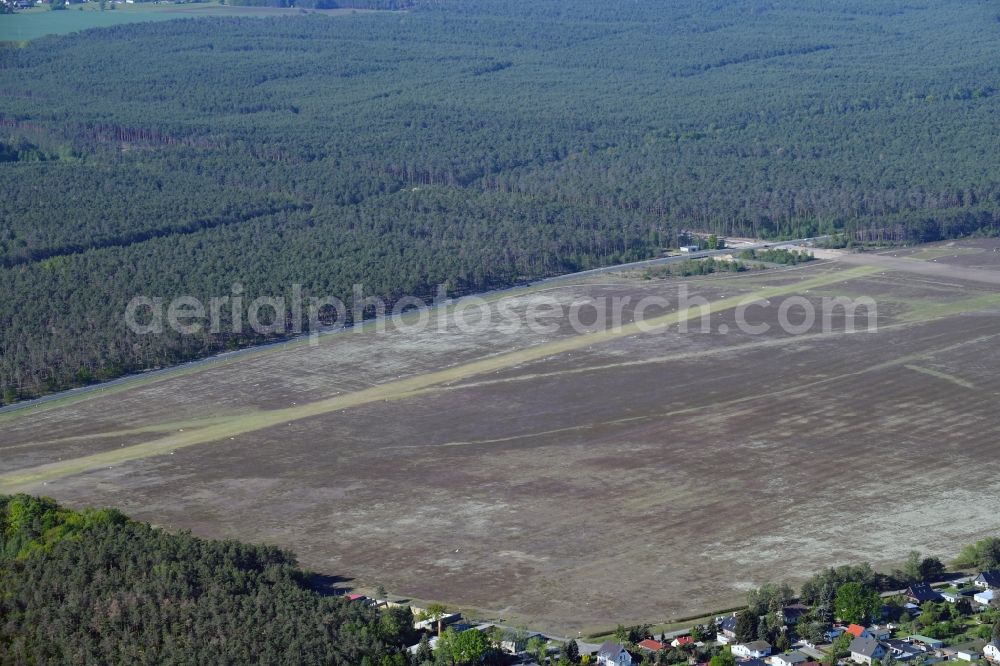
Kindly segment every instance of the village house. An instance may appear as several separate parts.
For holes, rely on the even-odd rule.
[[[960,593],[957,589],[949,589],[940,591],[940,593],[944,601],[954,604],[960,599],[962,595]]]
[[[982,572],[973,580],[975,586],[984,589],[1000,589],[1000,568]]]
[[[869,637],[860,637],[853,640],[850,645],[849,650],[851,654],[851,660],[858,664],[864,664],[871,666],[874,660],[880,659],[886,655],[886,650],[884,646],[873,638]]]
[[[597,653],[597,663],[601,666],[633,666],[633,661],[631,655],[619,644],[612,641],[608,641],[601,645]]]
[[[846,632],[856,638],[875,638],[869,631],[869,630],[862,626],[857,624],[851,624],[846,628]]]
[[[689,635],[685,635],[683,636],[679,636],[671,641],[670,646],[677,648],[682,647],[690,645],[694,645],[695,642],[693,637]]]
[[[797,649],[808,657],[813,661],[817,661],[821,662],[827,659],[827,653],[816,648],[815,644],[811,644],[807,641],[803,640],[796,645],[798,645]]]
[[[828,642],[832,642],[838,638],[845,633],[845,628],[837,626],[839,627],[833,627],[825,632],[824,633],[824,639]]]
[[[890,639],[882,644],[887,648],[887,653],[891,653],[893,657],[896,661],[909,661],[926,654],[925,650],[908,642],[898,639]]]
[[[736,633],[737,619],[735,615],[732,615],[721,620],[718,625],[717,640],[720,644],[728,644],[736,640]]]
[[[658,652],[666,647],[666,644],[653,639],[645,639],[637,644],[639,648],[649,652]]]
[[[811,660],[807,655],[797,650],[773,656],[771,659],[772,666],[803,666]]]
[[[738,662],[738,666],[768,666],[767,662],[763,659],[757,658],[745,660]]]
[[[911,601],[916,604],[922,604],[929,601],[937,602],[942,600],[942,596],[927,583],[914,584],[907,588],[905,596]]]
[[[782,609],[782,616],[783,622],[787,625],[793,625],[797,624],[800,618],[810,610],[808,606],[800,603],[793,604],[787,605]]]
[[[924,655],[924,650],[912,644],[902,640],[896,639],[889,639],[884,642],[885,645],[897,661],[908,661],[913,659],[920,655]]]
[[[983,657],[994,663],[1000,663],[1000,645],[995,641],[985,644],[983,651]]]
[[[871,625],[867,629],[868,634],[877,640],[882,641],[888,640],[892,636],[893,630],[888,626]]]
[[[770,655],[772,651],[772,647],[767,641],[754,641],[742,644],[737,644],[732,646],[732,653],[736,658],[747,659],[762,658]]]

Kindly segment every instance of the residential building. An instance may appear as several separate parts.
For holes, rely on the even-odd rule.
[[[717,628],[717,642],[724,644],[728,644],[736,640],[736,635],[737,617],[734,615],[722,619]]]
[[[984,589],[1000,589],[1000,568],[982,572],[973,580],[975,586]]]
[[[870,632],[864,627],[860,625],[856,624],[850,624],[846,629],[846,633],[850,634],[856,638],[874,638]]]
[[[888,640],[892,635],[892,629],[886,626],[871,625],[866,631],[869,635],[877,640],[882,641]]]
[[[736,662],[740,666],[768,666],[765,660],[759,658],[755,658]]]
[[[772,647],[767,641],[755,641],[747,643],[732,645],[732,654],[739,659],[747,659],[762,658],[770,655],[772,651]]]
[[[983,656],[988,660],[994,663],[1000,663],[1000,644],[995,641],[986,644],[983,649]]]
[[[832,642],[838,638],[845,633],[845,628],[837,626],[839,627],[833,627],[825,632],[824,633],[824,639],[828,642]]]
[[[922,604],[928,601],[942,601],[942,596],[927,583],[914,584],[907,588],[906,593],[906,597],[915,604]]]
[[[608,641],[601,645],[597,653],[597,663],[601,666],[633,666],[633,661],[631,655],[619,644],[612,641]]]
[[[803,666],[811,660],[807,655],[797,650],[796,650],[776,655],[771,658],[771,662],[772,666]]]
[[[782,610],[782,615],[785,625],[795,625],[803,615],[804,615],[810,610],[808,606],[800,603],[796,603],[785,606]]]
[[[638,643],[638,648],[651,652],[657,652],[665,648],[667,644],[651,639],[646,639]]]
[[[695,642],[692,636],[688,635],[676,637],[670,644],[673,647],[682,647],[695,644]]]
[[[865,664],[871,666],[874,660],[880,659],[886,655],[886,648],[872,637],[860,637],[854,639],[851,643],[849,649],[852,661],[858,664]]]
[[[924,654],[924,650],[908,642],[897,639],[889,639],[883,643],[888,649],[897,661],[908,661],[915,658],[916,656]]]
[[[818,649],[813,645],[805,641],[801,641],[797,649],[814,661],[824,661],[827,657],[826,653]]]

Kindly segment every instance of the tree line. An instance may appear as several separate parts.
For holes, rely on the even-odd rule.
[[[137,339],[124,327],[123,308],[133,296],[224,295],[233,283],[245,284],[247,299],[279,295],[297,282],[314,294],[342,297],[358,282],[386,300],[431,293],[440,282],[461,290],[487,289],[557,273],[652,257],[683,242],[688,233],[784,238],[833,233],[851,243],[909,243],[1000,231],[1000,133],[992,131],[1000,98],[993,60],[1000,35],[987,6],[953,0],[917,7],[902,0],[841,2],[835,11],[820,0],[785,8],[744,0],[707,7],[695,0],[629,3],[474,0],[462,3],[416,0],[403,12],[191,19],[124,25],[35,40],[24,47],[0,49],[0,221],[0,398],[10,401],[261,341],[243,334]],[[370,0],[364,6],[399,9],[405,2]]]

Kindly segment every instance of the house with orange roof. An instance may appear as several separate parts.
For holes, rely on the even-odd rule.
[[[870,632],[864,627],[860,625],[856,624],[852,624],[847,627],[846,632],[850,634],[856,638],[873,638]]]
[[[665,644],[659,641],[652,639],[645,639],[637,644],[639,648],[652,652],[658,652],[661,650],[666,648]]]

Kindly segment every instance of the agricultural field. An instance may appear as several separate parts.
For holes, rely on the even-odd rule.
[[[113,505],[136,517],[202,535],[276,544],[293,549],[308,568],[369,588],[382,584],[392,593],[477,610],[485,615],[566,632],[598,630],[619,623],[658,622],[733,605],[751,585],[806,576],[822,566],[850,562],[896,563],[912,548],[948,557],[963,544],[1000,529],[1000,464],[996,463],[1000,346],[1000,241],[990,239],[861,254],[750,273],[648,280],[623,272],[524,289],[489,302],[489,320],[477,325],[476,310],[445,306],[429,314],[442,325],[417,330],[416,314],[379,331],[348,332],[167,376],[0,415],[0,493],[22,491],[52,496],[72,506]],[[623,304],[621,327],[598,327],[581,308],[582,333],[569,318],[551,317],[547,330],[504,331],[500,315],[617,296]],[[878,312],[833,310],[828,321],[793,333],[778,327],[780,304],[796,298],[792,313],[835,297],[871,298]],[[747,311],[748,324],[771,326],[758,335],[741,328],[736,309],[748,296],[763,300]],[[680,306],[682,289],[711,303],[711,314]],[[641,298],[663,298],[645,311],[642,328],[635,323]]]

